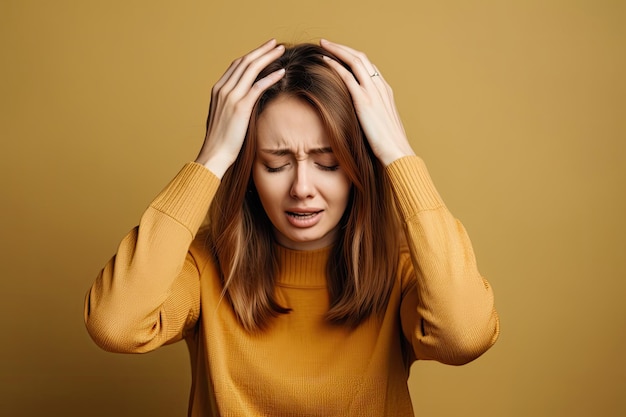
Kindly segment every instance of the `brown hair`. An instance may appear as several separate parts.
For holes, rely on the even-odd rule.
[[[219,266],[225,294],[241,324],[249,331],[256,331],[264,328],[272,318],[290,311],[276,302],[274,285],[278,272],[278,263],[272,226],[255,191],[251,173],[256,150],[256,126],[258,118],[266,106],[279,95],[289,95],[306,101],[317,111],[327,132],[332,149],[340,165],[352,183],[350,200],[342,218],[340,236],[332,249],[327,268],[327,280],[330,303],[327,319],[334,323],[355,326],[373,314],[384,312],[394,282],[398,259],[397,219],[389,183],[383,166],[372,152],[359,124],[350,94],[343,81],[321,56],[331,54],[312,43],[288,47],[282,56],[262,71],[259,79],[283,67],[287,73],[278,83],[265,92],[255,105],[245,140],[239,156],[225,174],[209,211],[209,237],[214,255]]]

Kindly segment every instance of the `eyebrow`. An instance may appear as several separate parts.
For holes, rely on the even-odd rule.
[[[289,149],[285,148],[279,149],[261,149],[261,153],[262,152],[277,156],[293,155],[295,153]],[[307,152],[309,154],[320,154],[333,153],[332,147],[323,147],[321,148],[316,148],[312,149]]]

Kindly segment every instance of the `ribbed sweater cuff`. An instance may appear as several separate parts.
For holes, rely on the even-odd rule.
[[[195,235],[200,226],[205,219],[210,204],[220,184],[220,180],[209,170],[203,166],[194,162],[186,163],[178,174],[156,198],[150,206],[155,209],[166,214],[175,219],[185,226]]]
[[[392,184],[397,203],[405,219],[409,218],[413,215],[425,210],[431,210],[444,206],[444,203],[434,185],[426,167],[422,159],[416,156],[408,156],[399,159],[387,166],[386,170]]]

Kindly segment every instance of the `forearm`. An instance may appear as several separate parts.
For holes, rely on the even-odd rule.
[[[418,157],[404,159],[393,164],[388,171],[394,185],[394,191],[404,225],[411,258],[414,291],[406,291],[401,310],[404,334],[410,339],[417,357],[457,364],[468,362],[481,354],[494,343],[498,333],[498,319],[494,307],[493,292],[478,270],[471,243],[465,230],[444,205],[433,184],[424,165]]]
[[[204,167],[189,163],[153,202],[143,215],[138,227],[134,228],[122,241],[115,256],[109,261],[92,286],[85,300],[85,323],[95,342],[107,350],[140,352],[153,349],[180,336],[191,310],[198,301],[194,289],[197,285],[197,268],[187,251],[208,209],[210,202],[219,182]]]

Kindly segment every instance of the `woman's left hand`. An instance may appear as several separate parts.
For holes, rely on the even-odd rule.
[[[378,70],[369,60],[365,54],[343,45],[321,40],[320,45],[350,67],[352,73],[338,62],[332,59],[328,59],[329,64],[341,77],[351,94],[356,112],[363,130],[374,153],[385,166],[404,156],[415,154],[410,145],[395,105],[392,90]]]

